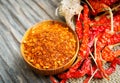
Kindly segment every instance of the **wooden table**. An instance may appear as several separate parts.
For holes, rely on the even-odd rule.
[[[0,0],[0,83],[48,83],[50,82],[48,77],[39,76],[29,69],[21,56],[20,51],[20,44],[22,37],[26,30],[34,24],[41,21],[45,20],[54,19],[58,19],[56,15],[55,17],[55,10],[58,4],[59,0]]]
[[[55,15],[55,10],[61,0],[0,0],[0,83],[50,83],[49,77],[45,76],[38,75],[36,74],[30,69],[29,68],[24,61],[20,53],[20,44],[22,37],[26,30],[34,24],[41,21],[46,20],[52,19],[61,20],[56,16]],[[114,81],[110,83],[116,83],[120,82],[120,71],[119,73],[120,67],[117,68],[118,72],[117,74],[117,72],[112,76]],[[82,82],[81,80],[83,79],[73,79],[68,81],[71,83],[80,83]],[[102,83],[104,81],[99,81],[99,83],[101,82]],[[117,76],[117,78],[114,78],[114,76]]]

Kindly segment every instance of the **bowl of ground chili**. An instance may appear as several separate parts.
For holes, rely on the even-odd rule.
[[[68,69],[74,62],[77,56],[77,55],[79,48],[79,43],[78,38],[75,32],[64,23],[56,21],[48,20],[49,21],[44,21],[36,24],[27,30],[24,35],[22,39],[21,46],[20,46],[22,57],[23,55],[24,60],[28,63],[30,67],[38,73],[42,74],[43,75],[52,75],[60,73]]]

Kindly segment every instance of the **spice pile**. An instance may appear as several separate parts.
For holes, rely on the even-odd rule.
[[[38,69],[55,69],[64,65],[70,61],[73,57],[75,55],[76,47],[76,41],[75,37],[73,33],[68,27],[68,26],[63,25],[58,22],[59,23],[52,21],[54,22],[48,21],[50,22],[44,22],[39,25],[39,24],[31,28],[29,32],[26,36],[23,42],[22,43],[24,46],[24,54],[25,58],[27,61]]]
[[[73,66],[67,71],[62,73],[62,74],[57,75],[57,79],[58,78],[61,80],[60,83],[64,83],[69,79],[72,78],[78,78],[82,77],[86,75],[86,80],[85,78],[84,83],[89,83],[92,78],[97,78],[101,79],[104,78],[109,79],[109,75],[110,75],[116,71],[116,65],[120,65],[120,49],[114,50],[112,49],[115,47],[120,45],[120,4],[119,0],[112,0],[114,1],[108,0],[86,0],[81,4],[83,7],[83,11],[78,15],[73,16],[75,17],[76,27],[75,29],[80,41],[80,47],[78,56],[81,57],[81,60]],[[51,81],[54,83],[59,83],[53,76],[50,76]],[[108,68],[104,68],[104,66],[107,62],[108,63],[110,64]]]

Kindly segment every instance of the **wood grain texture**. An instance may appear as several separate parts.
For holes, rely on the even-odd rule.
[[[59,4],[59,2],[62,0],[0,0],[0,83],[50,83],[49,77],[45,76],[38,75],[33,72],[27,65],[24,61],[20,53],[20,44],[22,37],[27,29],[36,23],[45,20],[53,19],[57,20],[61,20],[56,16],[55,15],[55,10]],[[110,83],[119,83],[120,81],[120,71],[119,73],[120,67],[117,67],[117,72],[112,75],[111,77],[114,81]],[[82,82],[84,78],[80,78],[82,79],[72,79],[68,80],[68,83],[82,83]],[[100,81],[92,80],[92,82],[97,83],[102,83],[107,81]],[[114,76],[116,76],[119,78],[114,78]]]
[[[42,20],[55,19],[59,19],[59,18],[55,16],[55,9],[57,6],[59,1],[57,0],[0,0],[0,83],[50,83],[49,77],[46,77],[35,74],[26,64],[21,56],[19,46],[20,48],[20,44],[22,37],[27,29],[36,23],[42,21]]]

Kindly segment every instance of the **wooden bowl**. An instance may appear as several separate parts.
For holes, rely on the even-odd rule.
[[[69,27],[64,23],[56,21],[50,20],[46,21],[44,21],[36,24],[32,27],[27,30],[22,39],[21,46],[20,47],[21,53],[25,61],[26,62],[27,62],[30,67],[36,72],[42,75],[54,75],[62,72],[66,70],[70,67],[71,67],[71,66],[74,62],[76,59],[78,53],[79,47],[79,41],[77,36],[75,32]],[[55,24],[56,24],[56,23],[68,28],[69,31],[71,31],[75,38],[76,43],[75,44],[75,52],[73,56],[67,63],[56,68],[45,69],[36,67],[35,65],[31,64],[31,62],[27,60],[29,59],[26,58],[27,55],[25,53],[26,48],[25,50],[24,40],[26,40],[30,34],[30,32],[34,29],[38,29],[39,30],[41,25],[46,24],[52,24],[50,23]]]

